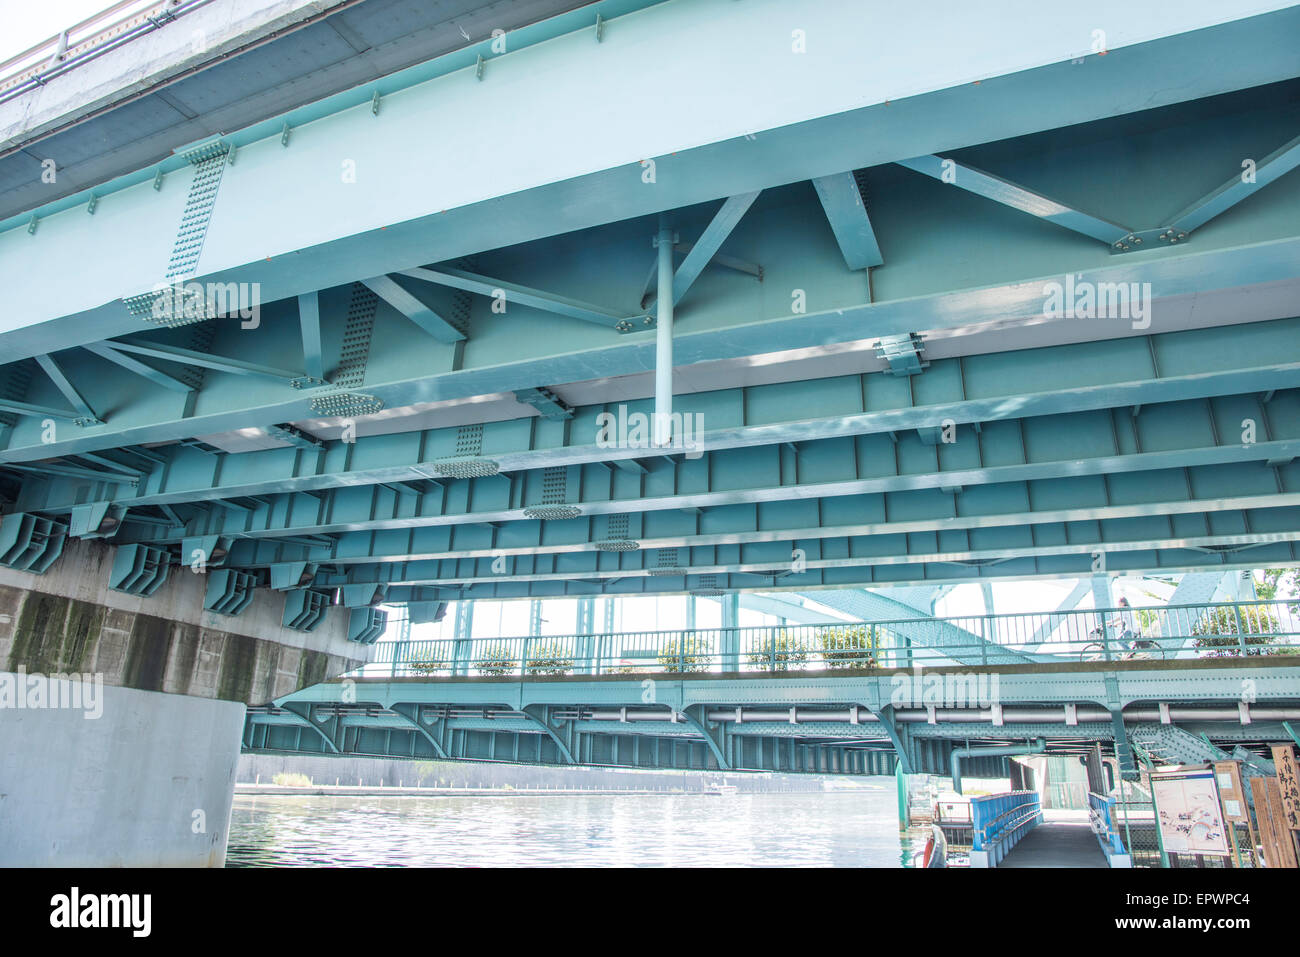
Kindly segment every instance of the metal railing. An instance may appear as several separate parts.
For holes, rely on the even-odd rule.
[[[0,103],[139,36],[153,31],[211,0],[121,0],[104,10],[7,59],[0,63]]]
[[[1015,791],[1001,794],[971,798],[972,830],[971,867],[995,867],[1029,830],[1042,821],[1041,799],[1036,791]]]
[[[1108,859],[1114,855],[1126,855],[1127,852],[1116,823],[1116,800],[1114,796],[1091,792],[1088,794],[1091,826]]]
[[[1245,602],[1057,612],[898,619],[885,621],[646,631],[582,635],[379,641],[366,674],[472,676],[737,672],[836,671],[849,669],[1048,662],[1159,660],[1300,653],[1300,601],[1249,601]]]

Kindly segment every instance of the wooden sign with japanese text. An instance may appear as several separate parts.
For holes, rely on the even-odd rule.
[[[1292,830],[1300,830],[1300,767],[1298,767],[1294,748],[1289,745],[1273,746],[1272,752],[1287,826]]]
[[[1266,866],[1270,868],[1298,868],[1294,833],[1286,827],[1278,782],[1276,777],[1257,777],[1250,780],[1258,825],[1260,841]]]

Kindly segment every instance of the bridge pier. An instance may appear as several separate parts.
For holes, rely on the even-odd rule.
[[[96,704],[103,709],[99,717],[71,708],[36,710],[0,709],[0,734],[5,740],[3,763],[0,767],[0,865],[82,867],[223,866],[245,711],[244,704],[105,685]]]
[[[237,617],[202,610],[208,575],[175,568],[150,596],[134,595],[107,587],[115,549],[101,541],[71,542],[63,560],[41,576],[0,566],[0,819],[0,866],[223,866],[235,775],[248,704],[261,704],[362,664],[367,649],[346,639],[346,615],[331,614],[311,633],[282,626],[284,595],[261,588]]]

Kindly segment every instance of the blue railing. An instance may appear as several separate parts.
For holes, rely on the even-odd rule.
[[[1108,859],[1115,855],[1128,855],[1116,825],[1115,800],[1113,796],[1089,792],[1090,821],[1093,829]]]
[[[1245,602],[1059,612],[897,619],[881,621],[682,630],[634,631],[612,634],[380,641],[367,673],[398,675],[480,676],[648,673],[827,671],[868,668],[911,668],[915,663],[989,665],[1034,661],[1111,661],[1300,653],[1300,604],[1286,601]]]
[[[1015,791],[1010,793],[971,798],[973,836],[970,860],[972,867],[995,867],[1025,834],[1042,821],[1041,799],[1037,791]]]

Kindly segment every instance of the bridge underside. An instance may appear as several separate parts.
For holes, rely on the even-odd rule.
[[[950,774],[954,749],[962,749],[961,774],[974,777],[1006,777],[1006,753],[981,757],[979,748],[1042,742],[1052,753],[1083,753],[1099,741],[1131,760],[1130,742],[1172,731],[1227,753],[1291,739],[1283,723],[1300,719],[1300,658],[1277,657],[1166,663],[1137,662],[954,669],[845,675],[684,676],[668,674],[627,677],[534,679],[508,682],[491,679],[342,679],[302,690],[267,708],[250,709],[244,731],[244,750],[557,764],[578,764],[877,775],[893,773],[900,762],[907,772]],[[1245,681],[1256,696],[1249,706],[1240,705]],[[1115,748],[1117,717],[1126,737]]]
[[[395,617],[423,626],[480,599],[589,599],[603,597],[756,593],[906,587],[900,598],[849,596],[871,618],[957,582],[1223,572],[1300,564],[1300,5],[1190,1],[1170,10],[1096,0],[1084,11],[1006,0],[996,15],[957,1],[935,10],[834,0],[621,0],[438,4],[402,21],[402,0],[284,5],[312,18],[281,31],[264,21],[227,64],[187,76],[151,67],[147,94],[50,112],[85,66],[52,60],[30,121],[0,147],[0,572],[44,608],[65,579],[146,616],[244,637],[265,614],[308,653],[342,641],[361,660]],[[1133,767],[1126,727],[1185,726],[1224,746],[1279,739],[1298,681],[1289,657],[1067,666],[1034,657],[1052,627],[1018,650],[999,649],[973,625],[899,624],[894,633],[997,668],[1005,708],[896,706],[885,673],[406,679],[327,683],[278,699],[293,670],[236,640],[216,682],[249,690],[244,748],[503,760],[882,773],[892,769],[1005,769],[982,744],[1072,749],[1113,736],[1122,767]],[[190,642],[146,642],[150,689],[217,667]],[[0,633],[9,671],[35,667],[32,636],[10,620]],[[83,649],[74,617],[40,622],[41,648]],[[1260,685],[1254,717],[1239,709],[1242,677]],[[133,795],[115,788],[115,814],[129,818]],[[61,846],[55,820],[38,853]],[[150,22],[169,43],[182,29]]]
[[[692,114],[738,112],[753,127],[709,141],[680,112],[655,108],[640,129],[595,130],[580,116],[528,182],[520,180],[513,127],[474,171],[429,169],[423,144],[464,103],[467,143],[506,96],[510,115],[557,115],[565,77],[604,75],[598,102],[661,82],[664,97],[681,81],[622,72],[606,55],[628,38],[679,57],[690,5],[663,3],[542,43],[524,30],[506,53],[482,44],[479,67],[396,74],[377,100],[362,92],[213,140],[141,180],[104,183],[87,209],[65,198],[0,234],[0,276],[10,303],[0,334],[0,491],[8,500],[2,560],[44,568],[67,537],[101,537],[129,553],[122,560],[221,568],[207,610],[237,615],[243,593],[269,587],[286,593],[285,624],[314,617],[301,609],[338,601],[357,612],[356,634],[374,631],[376,603],[847,587],[1122,572],[1221,570],[1300,563],[1300,324],[1294,305],[1300,284],[1300,56],[1276,40],[1299,22],[1296,8],[1216,25],[1165,24],[1158,39],[1012,71],[1015,49],[995,30],[981,83],[951,84],[934,64],[916,95],[850,108],[836,99],[849,59],[738,43],[707,56],[724,85],[691,88]],[[1220,68],[1174,91],[1150,68],[1206,48]],[[773,82],[796,84],[790,60],[811,69],[817,95],[761,99]],[[728,7],[732,30],[758,37],[766,3]],[[808,24],[846,29],[835,1],[807,6]],[[652,412],[677,416],[668,445],[654,444]],[[164,275],[199,287],[198,305],[158,285]],[[656,359],[656,336],[671,322],[671,360]],[[673,249],[660,266],[652,242],[663,228]],[[1021,41],[1055,23],[1031,14]],[[86,281],[62,281],[75,260]],[[544,69],[555,85],[526,82]],[[740,104],[730,91],[757,83]]]

